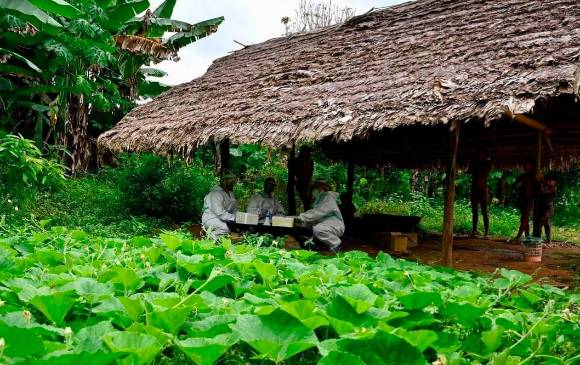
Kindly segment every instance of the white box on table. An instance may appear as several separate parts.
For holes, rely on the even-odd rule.
[[[253,214],[242,212],[236,212],[235,222],[241,224],[256,225],[258,224],[259,216],[255,214]]]
[[[273,217],[272,218],[272,224],[273,226],[284,227],[293,227],[294,225],[294,218],[292,217],[275,216]]]

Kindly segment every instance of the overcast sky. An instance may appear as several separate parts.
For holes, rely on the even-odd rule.
[[[177,62],[166,61],[156,66],[169,73],[161,81],[167,84],[173,85],[189,81],[202,75],[207,69],[214,59],[224,56],[230,52],[242,48],[233,41],[235,40],[247,45],[259,43],[272,38],[282,36],[284,29],[280,19],[285,16],[293,17],[299,0],[178,0],[174,11],[173,18],[192,23],[219,16],[224,16],[225,20],[216,33],[182,49],[179,54],[181,60]],[[355,9],[357,14],[363,13],[374,7],[382,7],[403,2],[402,0],[332,0],[335,4]],[[164,0],[150,0],[152,7],[159,5]]]

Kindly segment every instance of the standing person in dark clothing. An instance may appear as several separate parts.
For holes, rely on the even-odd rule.
[[[311,208],[312,200],[311,191],[312,179],[314,168],[314,164],[311,155],[311,148],[308,146],[302,146],[295,162],[295,184],[303,205],[303,210],[306,211]]]
[[[541,238],[542,228],[544,228],[547,244],[551,243],[551,221],[554,211],[554,200],[557,192],[555,176],[547,174],[540,184],[536,194],[534,214],[534,222],[533,237]]]
[[[524,167],[525,172],[518,177],[515,188],[516,188],[518,198],[517,203],[521,216],[519,229],[514,241],[520,241],[523,234],[529,237],[529,219],[532,211],[535,193],[535,188],[537,183],[534,165],[532,162],[526,162]]]
[[[484,149],[478,149],[477,156],[471,163],[469,169],[472,176],[470,197],[472,210],[472,227],[471,236],[473,237],[477,236],[478,215],[478,205],[480,205],[483,217],[484,229],[484,236],[487,236],[489,231],[489,218],[488,211],[489,195],[488,180],[492,165],[491,159]]]

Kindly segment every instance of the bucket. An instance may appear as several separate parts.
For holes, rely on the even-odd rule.
[[[533,237],[526,237],[523,242],[524,254],[524,262],[541,262],[542,258],[542,242],[541,238]]]

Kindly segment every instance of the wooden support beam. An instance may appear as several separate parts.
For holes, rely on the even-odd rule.
[[[536,130],[544,132],[548,131],[548,129],[546,125],[540,122],[535,119],[530,117],[523,114],[514,114],[510,111],[506,111],[505,115],[512,120],[520,124],[525,125]]]
[[[288,171],[287,193],[288,203],[288,214],[292,216],[296,214],[296,209],[295,186],[295,145],[293,144],[289,152],[287,165]]]
[[[451,267],[453,266],[453,256],[452,252],[453,246],[454,205],[455,203],[455,184],[457,169],[457,158],[460,130],[460,123],[456,124],[451,132],[450,139],[450,152],[446,175],[446,188],[444,206],[444,218],[442,244],[442,264]]]
[[[540,178],[541,180],[542,154],[543,136],[543,132],[538,132],[537,138],[536,155],[536,178],[539,182]]]
[[[353,153],[350,153],[347,160],[347,189],[346,191],[348,198],[352,201],[354,193],[355,167],[356,167]]]
[[[224,172],[230,168],[230,143],[229,139],[224,139],[219,145],[219,167],[220,177],[223,176]]]

